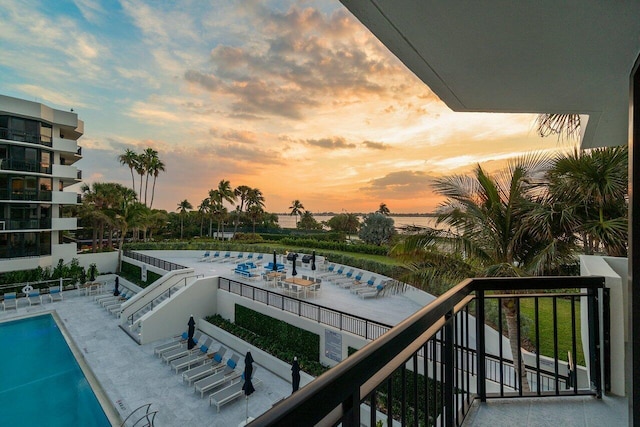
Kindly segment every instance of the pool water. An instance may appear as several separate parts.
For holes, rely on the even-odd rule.
[[[35,426],[110,426],[108,419],[57,325],[52,315],[48,314],[8,322],[0,323],[0,426],[18,426],[22,427]]]

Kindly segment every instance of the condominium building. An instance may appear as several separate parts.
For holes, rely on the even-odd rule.
[[[78,194],[64,189],[81,181],[81,171],[74,165],[81,157],[81,149],[77,141],[83,135],[84,124],[73,111],[65,111],[54,109],[40,103],[0,95],[0,271],[20,270],[55,265],[60,258],[67,262],[77,253],[76,243],[64,241],[64,234],[77,229],[77,218],[69,216],[63,207],[78,204]]]

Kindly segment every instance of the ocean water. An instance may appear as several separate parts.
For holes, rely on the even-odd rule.
[[[422,216],[395,216],[391,215],[391,217],[394,221],[396,228],[413,225],[425,227],[435,227],[435,218]],[[282,215],[278,215],[279,223],[280,227],[285,228],[296,228],[296,221],[294,216],[280,214]],[[327,221],[334,216],[318,215],[314,215],[314,217],[318,222]]]

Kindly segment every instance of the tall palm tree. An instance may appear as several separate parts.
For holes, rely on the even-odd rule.
[[[245,202],[247,198],[248,193],[251,189],[251,187],[244,185],[240,185],[234,189],[234,193],[236,197],[240,199],[240,203],[236,207],[236,215],[234,221],[234,234],[236,233],[240,220],[240,216],[243,211],[245,207]]]
[[[479,164],[471,177],[458,175],[435,180],[435,192],[447,198],[440,208],[437,224],[448,224],[449,230],[430,230],[420,235],[410,236],[394,248],[392,252],[410,263],[414,271],[414,278],[441,284],[448,281],[450,286],[465,277],[500,276],[523,276],[532,274],[539,270],[541,260],[560,264],[570,259],[572,246],[568,244],[553,244],[545,239],[550,237],[530,229],[532,206],[537,203],[541,193],[539,184],[550,161],[542,156],[534,155],[512,161],[504,172],[491,176]],[[501,302],[507,323],[507,329],[514,361],[514,367],[520,378],[523,391],[529,389],[517,335],[517,308],[515,298],[502,298]],[[550,251],[555,251],[552,256],[547,256]],[[547,265],[548,270],[554,266]]]
[[[203,233],[203,228],[204,220],[208,215],[209,219],[209,237],[211,237],[211,219],[210,215],[211,209],[211,201],[209,197],[203,199],[201,203],[198,207],[198,212],[201,218],[200,237],[202,237]]]
[[[376,212],[381,214],[384,215],[388,216],[390,215],[390,211],[386,204],[383,202],[381,203],[380,204],[379,208]]]
[[[296,227],[297,229],[298,217],[299,216],[301,216],[305,209],[303,205],[300,201],[301,200],[295,199],[297,200],[294,200],[289,208],[291,210],[290,214],[291,216],[295,215],[295,221]]]
[[[140,156],[140,159],[142,164],[143,172],[145,176],[144,205],[147,206],[148,183],[149,177],[152,173],[152,169],[154,164],[158,158],[158,152],[152,148],[148,147]]]
[[[118,161],[119,159],[120,164],[128,166],[130,169],[132,180],[132,188],[135,192],[135,181],[133,171],[136,167],[139,161],[139,157],[137,153],[128,148],[127,148],[124,153],[118,156]]]
[[[553,202],[564,206],[566,211],[572,215],[576,225],[574,230],[581,235],[586,253],[592,255],[600,243],[609,256],[626,256],[628,217],[628,147],[622,146],[580,151],[576,149],[570,154],[557,156],[548,174],[550,195]]]
[[[160,172],[165,172],[165,164],[159,158],[156,152],[156,157],[154,157],[150,163],[150,172],[153,176],[153,180],[152,191],[151,199],[149,207],[151,209],[153,204],[155,192],[155,187],[157,178]]]
[[[225,201],[234,206],[237,197],[228,180],[223,179],[219,182],[217,190],[219,196],[219,200],[220,206],[216,207],[216,211],[219,218],[221,218],[222,234],[224,240],[224,220],[228,212],[226,208],[223,206]],[[220,214],[224,210],[224,215]]]
[[[248,215],[252,222],[252,231],[254,235],[255,233],[256,223],[261,219],[265,212],[263,208],[258,204],[254,204],[256,205],[252,205],[247,208]]]
[[[184,216],[188,211],[193,209],[193,207],[190,202],[186,199],[185,199],[178,203],[178,207],[177,212],[178,210],[181,220],[181,230],[180,237],[182,240],[183,236]]]

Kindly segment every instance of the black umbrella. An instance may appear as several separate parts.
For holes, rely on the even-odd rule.
[[[292,258],[293,264],[292,276],[294,276],[294,278],[297,274],[296,267],[297,254],[293,254]]]
[[[314,281],[315,279],[315,272],[316,268],[315,259],[315,251],[312,252],[311,263],[311,270],[314,271]]]
[[[195,322],[192,315],[190,318],[188,322],[188,339],[187,343],[188,345],[188,349],[190,350],[195,347],[196,344],[193,339],[195,331]]]
[[[119,278],[118,275],[115,279],[115,287],[113,295],[115,296],[119,296],[120,295],[119,286]]]
[[[248,396],[253,393],[255,389],[252,383],[253,363],[253,359],[251,353],[248,351],[245,357],[244,382],[242,389],[245,395],[246,401],[246,420],[248,423]]]
[[[298,390],[299,389],[300,381],[300,367],[296,357],[294,357],[294,361],[293,361],[291,369],[292,373],[292,394]]]
[[[273,271],[277,271],[277,257],[275,249],[273,252],[273,265],[272,269]]]

